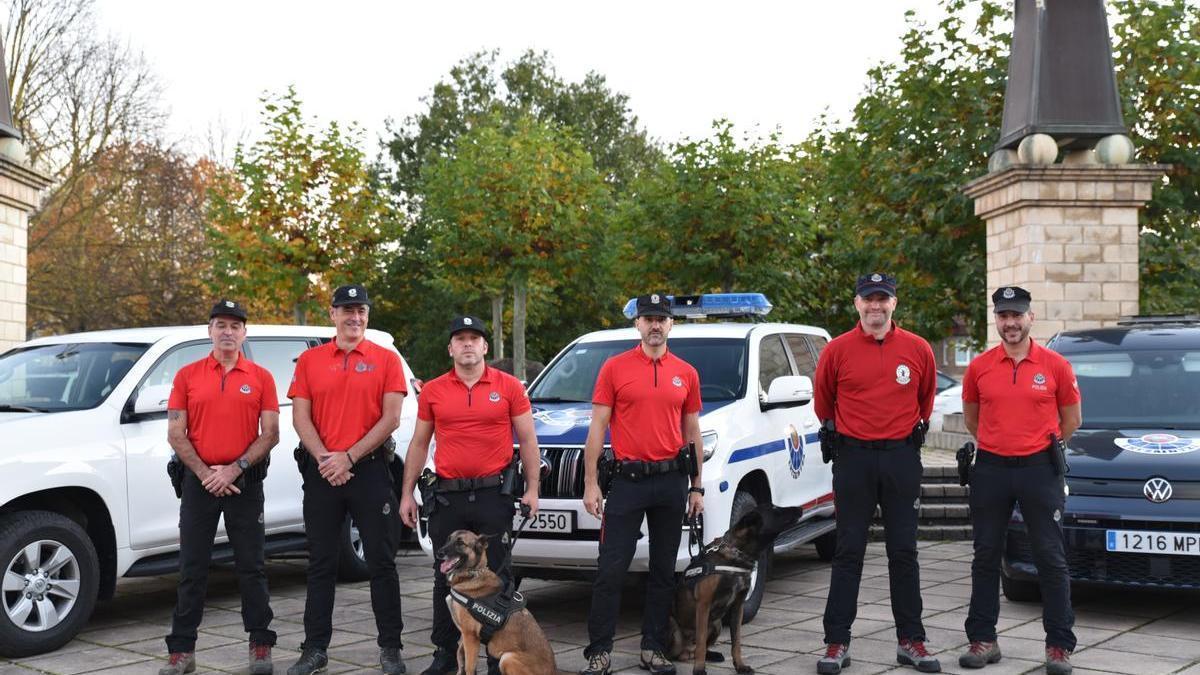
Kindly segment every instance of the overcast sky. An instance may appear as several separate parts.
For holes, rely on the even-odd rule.
[[[630,95],[630,106],[653,137],[668,141],[708,135],[712,119],[728,116],[740,129],[781,126],[788,141],[801,140],[824,109],[844,119],[862,90],[869,66],[897,57],[908,8],[930,24],[942,17],[935,0],[794,0],[790,2],[590,2],[325,2],[258,0],[186,2],[155,0],[98,0],[100,25],[143,51],[165,87],[172,138],[201,137],[216,124],[236,134],[254,129],[261,94],[295,85],[310,116],[358,123],[366,129],[371,155],[387,118],[399,120],[422,109],[421,99],[455,62],[478,50],[499,48],[504,62],[531,48],[550,52],[562,78],[575,81],[592,69],[604,75],[612,88]]]

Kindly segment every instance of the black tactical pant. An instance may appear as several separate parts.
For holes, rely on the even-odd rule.
[[[1061,520],[1065,499],[1063,480],[1048,462],[1018,466],[1008,466],[989,463],[981,456],[971,470],[969,503],[974,536],[974,557],[972,565],[972,590],[970,606],[965,628],[969,641],[996,641],[996,625],[999,613],[999,578],[1001,561],[1014,504],[1018,504],[1026,527],[1041,590],[1043,605],[1043,622],[1047,645],[1073,650],[1077,643],[1073,632],[1074,616],[1070,596],[1069,572],[1065,555],[1065,543]],[[1038,459],[1048,460],[1043,453]]]
[[[679,473],[673,472],[646,477],[635,481],[622,476],[616,477],[605,502],[599,549],[598,565],[588,622],[589,644],[584,653],[588,657],[597,652],[612,650],[623,582],[636,549],[643,519],[647,522],[649,545],[649,572],[643,615],[641,649],[666,651],[668,639],[668,619],[675,588],[675,567],[686,509],[689,480]]]
[[[180,572],[176,606],[173,616],[171,633],[166,637],[168,652],[194,652],[198,628],[202,620],[214,539],[219,518],[224,515],[226,533],[235,555],[235,566],[242,603],[243,625],[252,643],[270,645],[276,644],[276,633],[268,628],[274,616],[269,605],[269,592],[264,567],[263,485],[261,481],[248,482],[242,493],[223,497],[212,496],[193,473],[185,471],[180,508]]]
[[[381,647],[400,648],[403,625],[398,575],[395,560],[401,526],[398,503],[392,488],[392,479],[387,463],[377,456],[358,461],[351,471],[355,476],[343,485],[335,487],[320,475],[315,463],[307,462],[304,477],[303,513],[309,548],[309,560],[304,618],[305,639],[301,647],[327,649],[332,635],[332,615],[343,524],[347,513],[352,516],[360,534],[370,578],[371,602],[378,632],[377,644]]]
[[[852,441],[840,450],[834,465],[833,485],[837,519],[837,546],[832,564],[831,581],[824,617],[825,643],[850,644],[852,625],[856,617],[859,590],[868,535],[877,505],[881,508],[884,522],[891,604],[898,639],[925,641],[925,631],[921,620],[922,608],[916,543],[922,470],[919,451],[910,445],[884,450],[871,449],[854,445]]]
[[[511,577],[511,567],[508,563],[508,539],[502,535],[509,534],[513,523],[514,498],[500,494],[500,486],[471,491],[438,493],[441,500],[429,520],[429,534],[435,554],[446,543],[453,532],[461,529],[494,536],[488,543],[487,551],[488,567],[505,581]],[[460,634],[451,617],[446,600],[450,591],[447,579],[440,569],[440,560],[434,559],[433,624],[431,630],[431,641],[434,646],[452,653],[456,652]]]

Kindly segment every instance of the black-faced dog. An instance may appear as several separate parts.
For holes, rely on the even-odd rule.
[[[695,558],[677,587],[670,624],[671,632],[667,655],[673,660],[693,661],[693,675],[705,674],[707,653],[719,636],[723,617],[729,614],[733,663],[737,673],[754,673],[753,669],[743,662],[741,651],[741,632],[744,603],[750,587],[750,573],[761,553],[774,545],[776,538],[800,520],[803,511],[801,507],[779,507],[763,505],[745,515],[720,538],[703,547],[701,554]]]

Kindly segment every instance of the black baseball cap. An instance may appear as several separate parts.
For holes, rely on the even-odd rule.
[[[997,289],[992,295],[994,307],[994,313],[999,313],[1005,311],[1024,313],[1029,311],[1031,300],[1031,294],[1025,289],[1015,286],[1005,286]]]
[[[635,317],[647,316],[672,317],[670,302],[669,298],[664,294],[653,293],[651,294],[638,296],[636,299],[636,312]]]
[[[210,312],[210,320],[218,316],[228,316],[236,318],[246,323],[247,318],[247,313],[243,305],[234,300],[224,299],[220,299],[212,308]]]
[[[891,297],[895,297],[897,283],[895,277],[882,273],[877,272],[862,275],[858,278],[856,284],[856,295],[864,298],[873,293],[883,293]]]
[[[337,287],[333,294],[331,305],[335,307],[347,305],[371,305],[367,290],[364,286],[357,284],[349,284]]]
[[[463,331],[472,331],[477,333],[486,339],[490,339],[485,323],[477,317],[467,315],[463,315],[455,318],[450,324],[449,335],[451,338],[457,333]]]

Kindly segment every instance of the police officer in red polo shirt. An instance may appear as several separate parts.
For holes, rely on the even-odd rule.
[[[1002,659],[995,632],[999,609],[999,570],[1014,504],[1018,505],[1028,532],[1043,600],[1043,622],[1046,632],[1046,671],[1052,675],[1072,672],[1069,656],[1076,644],[1061,516],[1065,503],[1064,477],[1055,465],[1056,439],[1066,440],[1081,424],[1081,397],[1070,363],[1062,356],[1035,343],[1029,335],[1034,319],[1029,291],[1018,287],[1003,287],[992,294],[999,345],[973,359],[963,380],[963,410],[966,427],[978,441],[978,453],[970,474],[970,511],[974,535],[971,603],[965,627],[971,646],[959,659],[962,667],[979,668]]]
[[[367,289],[360,285],[345,285],[335,289],[329,312],[337,336],[327,344],[307,350],[299,356],[288,396],[293,399],[293,423],[310,460],[305,463],[303,512],[310,553],[304,621],[305,635],[300,659],[288,671],[288,675],[310,675],[327,667],[340,535],[347,512],[351,514],[359,530],[370,575],[371,603],[377,625],[381,667],[386,674],[406,672],[401,652],[402,615],[398,576],[394,562],[399,536],[398,504],[392,486],[389,466],[394,450],[390,436],[399,426],[402,405],[407,389],[399,355],[366,339],[370,308]]]
[[[941,664],[925,650],[916,542],[922,469],[919,451],[935,396],[936,370],[932,349],[924,339],[897,326],[891,319],[897,304],[895,278],[880,272],[858,278],[854,303],[861,319],[856,327],[832,340],[822,353],[817,366],[815,389],[815,411],[826,430],[831,422],[837,432],[821,441],[836,446],[833,483],[837,516],[837,542],[824,617],[826,653],[818,662],[817,673],[838,674],[849,662],[849,648],[868,533],[877,505],[881,508],[884,522],[892,608],[898,641],[897,661],[925,672],[938,672]]]
[[[419,515],[413,491],[426,460],[431,437],[437,442],[433,459],[437,482],[433,487],[434,499],[426,507],[429,517],[429,534],[435,551],[441,548],[455,530],[464,529],[496,537],[488,550],[488,566],[504,579],[510,578],[505,537],[512,528],[516,495],[536,513],[540,459],[528,396],[522,383],[511,375],[487,366],[488,336],[484,323],[476,317],[460,316],[450,323],[448,351],[454,365],[448,372],[424,384],[418,400],[418,419],[406,459],[401,514],[404,522],[415,529]],[[460,636],[445,601],[450,589],[441,561],[435,561],[431,642],[437,647],[432,663],[421,675],[439,675],[458,672],[456,650]],[[524,495],[501,494],[501,474],[512,461],[514,433],[518,441],[525,480]],[[499,673],[497,661],[489,657],[489,672]]]
[[[180,576],[171,634],[165,637],[171,660],[159,675],[177,675],[195,670],[194,654],[198,628],[201,623],[213,543],[219,519],[224,515],[225,529],[233,549],[241,597],[243,625],[250,638],[249,661],[251,673],[272,673],[271,650],[277,636],[269,627],[273,617],[264,567],[264,463],[279,437],[279,408],[275,383],[269,371],[243,357],[241,348],[246,336],[246,310],[233,300],[220,300],[210,311],[209,334],[214,348],[208,356],[178,370],[168,402],[168,439],[179,460],[185,465],[180,508]]]
[[[590,643],[584,653],[589,662],[582,675],[608,675],[611,667],[611,656],[623,580],[633,557],[643,520],[647,522],[649,549],[649,572],[643,616],[640,667],[654,673],[676,673],[674,665],[666,658],[668,618],[675,586],[675,565],[685,512],[694,517],[703,511],[701,472],[690,478],[679,468],[679,450],[686,442],[702,448],[699,420],[701,407],[700,384],[696,369],[667,350],[667,339],[673,323],[669,300],[666,295],[653,294],[637,297],[635,326],[642,339],[633,349],[609,358],[601,367],[594,390],[592,416],[585,447],[585,509],[602,520],[598,561],[588,625]],[[602,453],[606,431],[610,431],[617,468],[607,499],[603,499],[598,481],[597,463]]]

